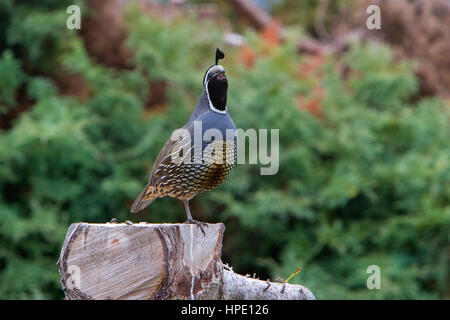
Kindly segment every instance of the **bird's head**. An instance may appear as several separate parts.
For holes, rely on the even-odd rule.
[[[226,112],[227,93],[228,85],[227,79],[225,75],[225,71],[224,67],[218,64],[218,60],[224,58],[224,53],[218,49],[216,49],[216,56],[215,65],[210,66],[206,72],[203,80],[203,84],[207,93],[211,110],[212,109],[215,109],[220,112]]]

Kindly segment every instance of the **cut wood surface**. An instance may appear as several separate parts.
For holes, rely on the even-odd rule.
[[[107,223],[103,224],[78,223],[70,225],[58,262],[62,285],[67,299],[136,299],[140,300],[157,299],[314,299],[313,294],[304,286],[279,283],[272,283],[236,274],[229,267],[225,269],[221,260],[222,242],[224,230],[224,224],[208,224],[203,228],[207,234],[203,234],[198,226],[190,224]]]

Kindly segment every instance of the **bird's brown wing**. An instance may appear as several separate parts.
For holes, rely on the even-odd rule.
[[[181,136],[176,140],[169,139],[165,144],[159,154],[153,166],[150,180],[149,184],[154,186],[158,184],[164,177],[168,167],[173,166],[174,161],[181,161],[181,159],[175,157],[179,157],[180,150],[184,150],[186,146],[189,150],[191,147],[191,141],[189,135],[184,135],[186,136]],[[186,157],[190,156],[190,154],[183,155]]]
[[[149,205],[157,196],[154,192],[156,183],[161,180],[163,171],[161,169],[166,165],[168,160],[171,161],[171,156],[167,157],[171,152],[177,144],[176,139],[175,141],[169,138],[164,145],[161,150],[153,166],[148,183],[135,200],[132,205],[131,210],[132,214],[140,211]]]
[[[167,176],[168,170],[173,170],[174,166],[172,159],[173,152],[179,152],[182,147],[187,144],[191,145],[190,135],[179,136],[178,140],[170,138],[166,141],[154,163],[148,183],[134,202],[131,209],[131,212],[137,212],[148,206],[153,200],[159,196],[163,196],[165,194],[160,194],[163,190],[160,188],[156,188]],[[192,124],[183,126],[183,129],[189,130]],[[186,157],[191,155],[186,153]]]
[[[167,141],[161,150],[154,164],[149,182],[146,187],[147,191],[144,195],[143,200],[165,195],[161,183],[169,178],[169,176],[176,176],[176,172],[179,167],[176,161],[183,161],[184,158],[191,157],[190,150],[192,147],[190,135],[183,135],[178,138],[178,140],[174,140],[171,138]],[[183,150],[182,156],[180,159],[180,151]]]

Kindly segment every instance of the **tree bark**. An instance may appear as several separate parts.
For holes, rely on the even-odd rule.
[[[272,17],[262,9],[251,1],[247,0],[231,0],[230,3],[236,8],[238,12],[242,14],[250,21],[252,25],[258,29],[263,29],[269,26],[272,21]]]
[[[206,235],[203,234],[198,226],[189,224],[153,224],[109,223],[103,224],[78,223],[70,225],[58,262],[62,285],[67,299],[193,299],[314,299],[314,295],[304,286],[281,283],[268,282],[236,274],[228,267],[223,265],[221,257],[224,224],[207,224],[204,228]]]

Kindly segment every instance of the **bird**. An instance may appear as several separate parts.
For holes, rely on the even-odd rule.
[[[196,108],[183,128],[185,133],[177,139],[169,138],[161,150],[154,163],[148,183],[133,203],[130,212],[135,213],[141,211],[149,205],[157,198],[167,196],[183,201],[187,218],[185,223],[197,224],[205,236],[204,223],[193,219],[189,206],[189,201],[200,193],[213,189],[222,183],[234,167],[237,157],[237,138],[236,127],[228,111],[227,102],[228,80],[226,76],[224,67],[217,63],[226,56],[218,47],[215,53],[215,64],[211,65],[206,71],[203,78],[203,90]],[[200,142],[192,140],[196,126],[201,126],[202,138]],[[212,131],[219,134],[213,135],[209,138],[205,138],[205,134]]]

